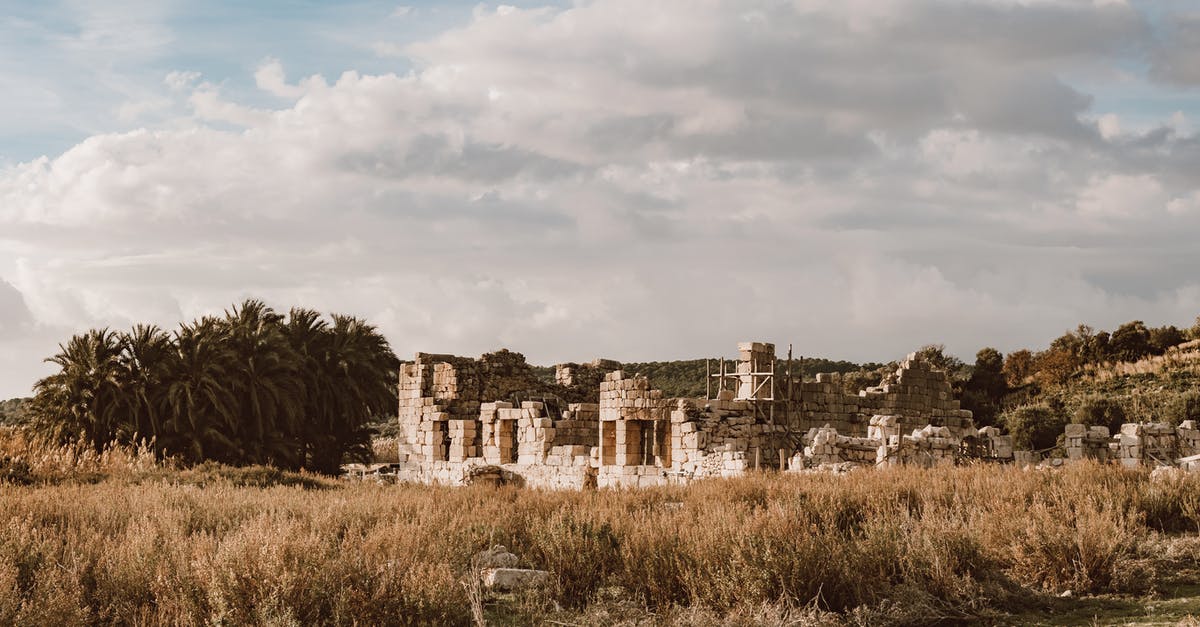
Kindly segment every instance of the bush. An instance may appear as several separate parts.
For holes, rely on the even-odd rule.
[[[1072,422],[1092,426],[1106,426],[1112,434],[1118,432],[1127,419],[1124,409],[1118,402],[1111,398],[1097,395],[1085,398],[1080,406],[1074,412]]]
[[[1046,404],[1035,404],[1022,406],[1005,412],[1001,417],[1003,423],[1013,437],[1014,445],[1020,449],[1042,450],[1055,446],[1066,424],[1065,418]]]
[[[1188,391],[1177,396],[1166,406],[1163,418],[1164,421],[1174,425],[1178,425],[1186,420],[1193,420],[1200,421],[1200,392],[1194,391]]]
[[[33,472],[29,463],[19,458],[5,456],[0,458],[0,484],[6,483],[16,485],[28,485],[34,482]]]

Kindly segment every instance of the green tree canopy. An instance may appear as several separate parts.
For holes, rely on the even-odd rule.
[[[248,300],[219,317],[207,317],[182,325],[171,335],[154,326],[136,325],[128,334],[96,329],[71,338],[50,361],[61,369],[38,382],[29,409],[40,427],[64,440],[83,440],[98,450],[110,443],[152,439],[157,452],[193,462],[212,460],[233,464],[264,464],[334,473],[345,457],[366,458],[371,434],[365,427],[372,417],[390,414],[396,405],[396,371],[399,363],[388,344],[374,327],[355,317],[334,314],[327,320],[311,310],[294,309],[285,317],[258,300]]]

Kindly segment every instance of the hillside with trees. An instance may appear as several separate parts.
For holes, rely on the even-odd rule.
[[[26,408],[29,398],[15,398],[14,399],[0,400],[0,426],[17,426],[26,424],[28,420]]]

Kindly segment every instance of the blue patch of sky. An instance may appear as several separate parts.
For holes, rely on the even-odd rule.
[[[1151,50],[1147,48],[1131,50],[1116,61],[1113,68],[1122,75],[1115,81],[1111,75],[1088,78],[1079,77],[1068,81],[1077,89],[1092,96],[1093,100],[1090,110],[1094,115],[1116,114],[1126,129],[1148,129],[1163,125],[1177,112],[1182,113],[1196,125],[1200,127],[1200,87],[1165,84],[1150,78]],[[1134,0],[1130,3],[1145,19],[1155,40],[1162,41],[1166,38],[1172,16],[1197,11],[1196,0]]]
[[[379,42],[399,47],[469,23],[476,7],[491,8],[500,4],[531,7],[566,3],[518,0],[482,5],[476,0],[445,0],[436,2],[276,0],[257,1],[223,0],[163,5],[161,24],[170,38],[136,56],[121,56],[104,66],[103,75],[81,71],[81,66],[71,61],[68,41],[82,32],[78,12],[70,4],[15,3],[0,15],[0,58],[0,83],[25,83],[31,96],[36,90],[51,91],[60,103],[53,107],[14,109],[17,118],[0,123],[0,165],[25,161],[41,155],[54,156],[92,134],[141,126],[144,121],[122,123],[115,111],[134,94],[168,96],[162,79],[172,71],[198,72],[203,80],[220,86],[225,97],[248,106],[265,107],[278,106],[279,100],[256,87],[253,73],[267,58],[280,60],[290,82],[318,73],[331,82],[348,70],[362,74],[407,73],[413,68],[407,58],[379,55],[374,48]],[[120,23],[122,8],[115,4],[111,17]]]

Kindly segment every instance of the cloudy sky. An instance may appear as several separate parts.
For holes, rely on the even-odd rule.
[[[169,327],[254,295],[284,309],[294,304],[361,315],[380,326],[401,356],[417,350],[476,354],[507,345],[538,363],[606,357],[633,360],[730,354],[741,339],[794,343],[798,354],[883,361],[933,341],[968,359],[983,345],[1036,348],[1082,321],[1106,329],[1130,319],[1190,326],[1200,305],[1200,3],[1105,0],[851,1],[602,0],[560,4],[241,2],[13,2],[0,13],[0,293],[0,398],[26,393],[61,340],[82,329],[150,321]]]

